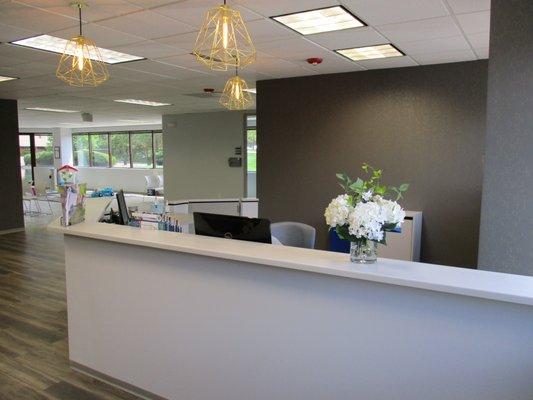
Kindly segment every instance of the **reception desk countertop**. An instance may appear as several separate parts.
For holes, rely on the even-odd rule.
[[[68,227],[62,227],[55,225],[48,226],[51,230],[69,235],[145,247],[271,266],[393,285],[397,285],[434,291],[528,305],[533,305],[533,277],[506,274],[493,272],[379,258],[376,264],[364,265],[354,264],[349,261],[348,255],[324,251],[222,239],[160,231],[139,229],[130,227],[92,222],[87,222]]]

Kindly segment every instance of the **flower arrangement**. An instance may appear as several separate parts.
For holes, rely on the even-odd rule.
[[[397,187],[382,185],[382,169],[376,169],[365,163],[361,169],[370,177],[366,180],[358,178],[353,182],[345,173],[337,175],[340,186],[344,189],[345,193],[333,199],[326,209],[324,214],[327,224],[336,231],[340,238],[352,242],[352,252],[356,246],[362,252],[374,250],[374,262],[375,260],[375,249],[376,243],[386,244],[386,232],[392,231],[400,227],[405,217],[405,212],[397,202],[407,190],[410,185],[405,183]],[[395,196],[394,200],[386,199],[391,195]],[[353,262],[357,257],[351,253]],[[372,262],[372,254],[370,254],[370,262]]]

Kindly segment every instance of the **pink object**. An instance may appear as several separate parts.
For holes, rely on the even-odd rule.
[[[63,165],[60,169],[59,167],[58,172],[65,171],[69,171],[78,172],[78,169],[74,167],[67,164],[65,165]]]

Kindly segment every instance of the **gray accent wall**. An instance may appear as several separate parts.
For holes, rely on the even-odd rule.
[[[528,275],[533,275],[533,0],[492,0],[490,54],[488,73],[487,133],[479,254],[479,267],[483,269]]]
[[[204,198],[239,198],[244,197],[244,167],[228,167],[228,158],[234,156],[235,147],[244,147],[244,113],[233,111],[217,112],[170,115],[163,115],[163,139],[165,152],[164,161],[165,187],[165,196],[167,200],[193,199]]]
[[[15,229],[24,227],[20,162],[18,130],[18,112],[16,100],[6,100],[0,99],[0,149],[2,149],[2,155],[0,158],[0,180],[2,184],[2,191],[0,198],[0,231]]]
[[[365,162],[383,169],[386,183],[391,184],[409,182],[411,187],[403,203],[406,209],[424,211],[421,261],[458,266],[475,267],[477,262],[482,176],[482,164],[486,122],[486,95],[487,61],[469,62],[262,81],[258,82],[257,114],[258,124],[258,161],[257,186],[261,216],[277,221],[300,221],[316,227],[318,248],[327,248],[327,230],[323,216],[324,210],[331,199],[342,192],[336,181],[336,172],[346,172],[353,177],[361,174],[360,165]]]

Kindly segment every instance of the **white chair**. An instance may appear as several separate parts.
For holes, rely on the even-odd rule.
[[[311,226],[297,222],[280,222],[271,224],[271,234],[285,246],[289,246],[313,249],[315,245],[316,229]]]

